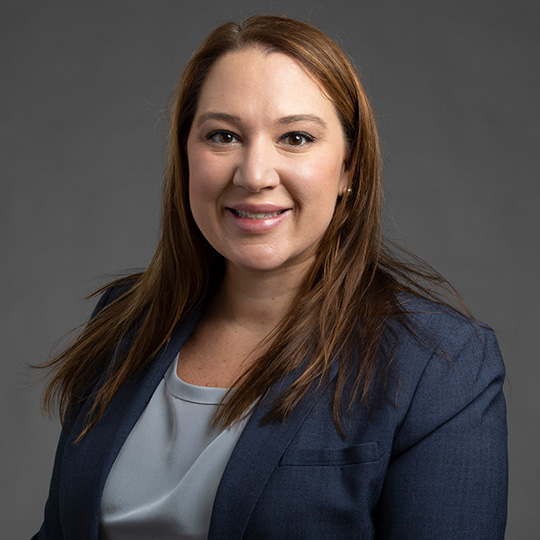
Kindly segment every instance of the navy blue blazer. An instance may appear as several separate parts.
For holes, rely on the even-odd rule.
[[[504,538],[507,494],[507,461],[505,405],[502,389],[504,369],[496,339],[489,328],[469,321],[447,309],[413,297],[407,305],[419,327],[431,336],[423,342],[398,329],[399,352],[396,361],[400,381],[390,391],[397,390],[397,403],[386,402],[367,411],[359,408],[346,417],[346,439],[339,436],[332,421],[331,383],[318,399],[308,394],[285,423],[261,424],[272,398],[291,381],[283,380],[255,409],[229,461],[216,494],[209,531],[209,540],[342,540],[353,539],[416,540],[426,539],[495,540]],[[165,347],[150,366],[122,386],[97,426],[78,445],[72,442],[81,431],[85,409],[67,420],[59,441],[43,525],[33,540],[98,540],[101,494],[115,458],[173,359],[197,323],[199,311],[180,324]],[[107,303],[107,292],[96,309]]]

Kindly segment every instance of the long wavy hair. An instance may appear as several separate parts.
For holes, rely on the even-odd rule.
[[[337,201],[333,219],[320,242],[314,263],[305,277],[292,308],[267,339],[269,348],[234,384],[235,391],[217,413],[216,421],[226,426],[242,418],[273,384],[294,371],[297,375],[291,385],[275,401],[268,419],[285,420],[313,384],[327,380],[333,361],[339,364],[334,390],[334,420],[340,432],[343,413],[355,403],[367,405],[374,383],[384,383],[393,362],[393,353],[384,345],[391,319],[406,322],[406,311],[397,298],[401,290],[437,299],[433,286],[447,283],[427,266],[406,263],[390,254],[381,243],[381,203],[380,152],[373,112],[356,72],[346,55],[329,37],[309,24],[283,17],[253,15],[242,24],[225,23],[210,34],[189,61],[175,91],[171,111],[167,169],[164,188],[161,239],[147,270],[104,286],[99,292],[116,285],[125,285],[120,296],[92,318],[74,342],[60,354],[42,365],[53,372],[43,398],[46,411],[58,406],[62,418],[88,398],[92,401],[83,436],[95,425],[123,382],[146,366],[170,337],[175,327],[207,299],[223,277],[224,262],[200,232],[191,214],[188,195],[189,171],[185,147],[203,84],[216,60],[226,53],[252,47],[282,53],[298,61],[318,82],[335,107],[343,127],[347,147],[346,164],[350,172],[348,192]],[[122,342],[127,343],[116,362],[108,361]],[[99,377],[104,382],[94,389]]]

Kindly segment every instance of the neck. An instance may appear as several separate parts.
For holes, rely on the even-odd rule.
[[[228,265],[221,285],[212,302],[212,309],[214,315],[222,318],[237,326],[257,332],[268,332],[277,325],[290,309],[304,275],[298,268],[286,268],[274,273],[253,272]]]

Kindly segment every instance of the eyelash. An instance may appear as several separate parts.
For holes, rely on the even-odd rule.
[[[206,135],[206,140],[217,143],[215,144],[227,145],[238,141],[239,137],[232,132],[225,130],[215,130]],[[280,141],[285,141],[289,138],[294,136],[303,138],[304,140],[302,143],[297,145],[293,144],[289,144],[289,146],[296,147],[304,146],[305,144],[314,142],[316,139],[311,135],[305,132],[299,131],[293,131],[286,133],[279,138]],[[221,142],[216,139],[220,136],[229,136],[233,139],[236,139],[228,142]]]

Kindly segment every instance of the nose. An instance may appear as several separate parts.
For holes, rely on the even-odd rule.
[[[280,179],[277,169],[277,154],[272,143],[266,141],[261,138],[245,145],[239,157],[239,161],[236,167],[233,177],[233,184],[243,188],[251,192],[258,192],[265,189],[276,187],[279,183]]]

